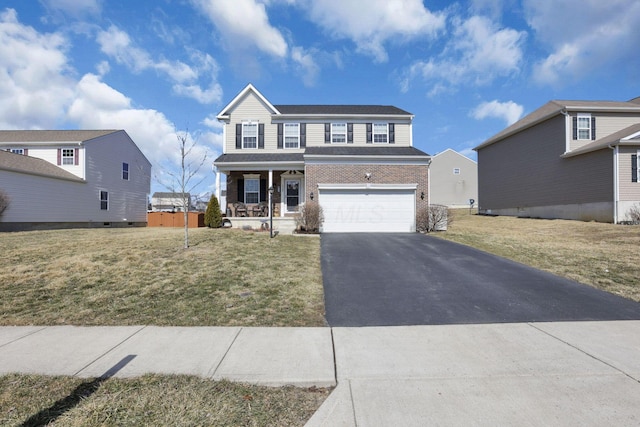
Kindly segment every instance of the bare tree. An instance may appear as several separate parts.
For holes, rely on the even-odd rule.
[[[196,178],[198,173],[206,161],[208,156],[206,152],[202,157],[198,158],[193,151],[197,145],[197,141],[189,137],[188,128],[183,133],[176,131],[180,158],[180,167],[178,171],[167,170],[166,173],[170,179],[169,183],[158,180],[161,184],[175,194],[178,193],[182,204],[184,219],[184,249],[189,248],[188,218],[191,202],[189,195],[205,178],[204,177],[194,183],[192,181]]]

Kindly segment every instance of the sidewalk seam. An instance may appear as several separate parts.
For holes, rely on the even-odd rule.
[[[230,344],[218,363],[208,371],[207,376],[212,378],[214,377],[216,372],[227,356],[232,347],[237,339],[239,335],[244,328],[245,327],[239,327],[238,330]]]
[[[636,382],[640,383],[640,380],[627,373],[621,369],[608,362],[601,359],[579,347],[556,336],[551,333],[544,330],[538,327],[532,323],[527,323],[528,325],[541,332],[575,349],[585,355],[615,370]]]
[[[352,381],[348,379],[349,389],[349,393],[350,397],[352,414],[353,418],[354,426],[357,427],[358,425],[355,407],[355,403],[353,394],[352,385]]]
[[[121,341],[87,364],[71,375],[76,376],[93,364],[117,348],[137,334],[148,327],[148,325],[143,325],[142,327]]]
[[[32,332],[14,339],[1,345],[0,344],[0,348],[4,347],[18,341],[37,333],[50,327],[48,326],[44,326],[39,329],[35,330]]]
[[[333,362],[334,370],[334,380],[337,388],[338,384],[337,367],[336,354],[335,343],[333,331],[333,328],[330,328],[331,339],[332,349]]]

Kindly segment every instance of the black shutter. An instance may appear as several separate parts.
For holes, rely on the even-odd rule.
[[[237,184],[237,201],[245,203],[244,202],[244,179],[238,179]]]
[[[366,141],[367,143],[371,143],[373,142],[372,137],[372,123],[366,123]]]
[[[632,182],[638,182],[638,160],[637,155],[633,155],[631,156],[632,170]]]
[[[267,180],[265,179],[260,179],[260,187],[259,202],[263,202],[267,201]]]
[[[264,124],[259,124],[258,127],[258,148],[260,149],[264,149]]]
[[[306,123],[301,123],[300,126],[300,148],[305,148],[306,146]]]
[[[347,142],[349,143],[353,143],[353,123],[347,123]]]
[[[394,144],[395,142],[395,127],[394,123],[390,123],[388,124],[389,138],[389,142],[390,144]]]
[[[591,119],[591,139],[594,140],[596,139],[596,119],[597,118],[593,117]]]
[[[242,149],[242,124],[238,123],[237,125],[236,123],[236,149]]]
[[[278,149],[282,149],[283,147],[283,125],[282,123],[278,123],[277,126],[277,147]]]
[[[324,127],[325,139],[325,143],[331,143],[331,124],[329,123],[325,123]]]
[[[573,117],[573,140],[577,140],[578,139],[578,135],[577,122],[578,121],[577,117]]]

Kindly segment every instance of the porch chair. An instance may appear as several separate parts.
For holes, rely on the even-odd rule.
[[[248,214],[247,209],[245,204],[241,202],[234,202],[233,204],[235,216],[238,217],[246,217]]]

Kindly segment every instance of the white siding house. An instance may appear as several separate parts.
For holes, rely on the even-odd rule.
[[[11,202],[0,218],[0,230],[21,230],[41,228],[97,227],[112,226],[146,226],[147,201],[150,188],[151,164],[124,130],[90,131],[35,131],[0,131],[0,189],[8,195]]]

